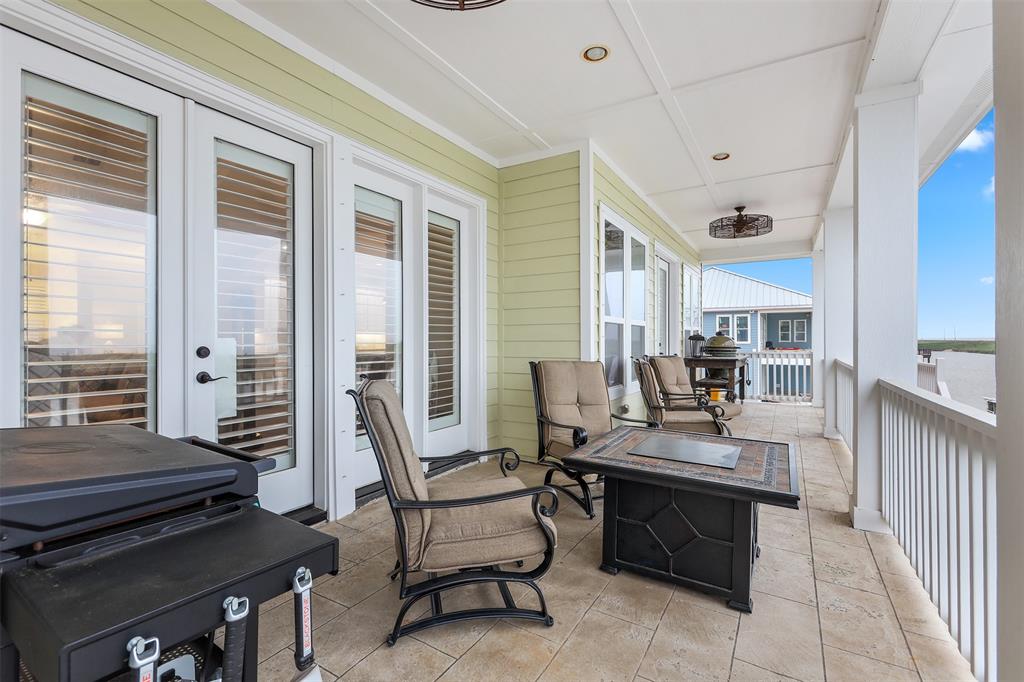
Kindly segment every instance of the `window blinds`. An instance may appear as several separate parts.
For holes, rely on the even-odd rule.
[[[459,294],[458,221],[430,211],[428,223],[427,243],[428,247],[427,259],[428,357],[428,415],[431,431],[459,423]]]

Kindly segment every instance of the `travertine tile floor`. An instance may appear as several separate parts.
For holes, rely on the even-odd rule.
[[[402,638],[392,649],[383,644],[398,608],[397,587],[386,578],[394,560],[392,516],[380,500],[323,529],[341,538],[342,574],[319,580],[314,586],[315,648],[326,679],[425,681],[440,680],[825,680],[969,680],[971,673],[894,538],[852,530],[846,511],[853,460],[844,445],[822,438],[822,412],[808,407],[748,403],[732,425],[735,435],[791,441],[798,445],[802,498],[799,511],[763,506],[760,521],[761,556],[754,573],[754,613],[748,616],[726,608],[724,600],[621,571],[615,578],[599,570],[601,531],[598,519],[586,520],[579,507],[564,500],[555,519],[559,533],[556,563],[542,582],[556,626],[510,621],[481,621],[445,626]],[[260,680],[289,680],[294,674],[291,649],[292,607],[286,595],[261,607]],[[496,587],[476,586],[444,598],[449,609],[500,602]],[[496,464],[490,462],[453,472],[451,477],[473,479],[498,475]],[[528,484],[539,483],[544,471],[525,462],[516,473]]]

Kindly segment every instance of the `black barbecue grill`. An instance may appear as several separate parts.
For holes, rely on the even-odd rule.
[[[300,626],[302,607],[309,608],[309,583],[313,577],[338,571],[338,539],[260,508],[257,495],[257,474],[273,468],[273,461],[195,438],[171,439],[125,425],[0,429],[0,667],[1,681],[23,678],[60,681],[105,679],[126,671],[156,648],[162,662],[175,658],[197,667],[194,678],[213,679],[209,667],[224,665],[225,680],[236,667],[243,679],[255,679],[259,604],[294,588]],[[223,656],[211,640],[213,630],[224,624],[230,603],[238,614],[244,606],[250,614],[229,625],[229,633],[244,637]],[[296,655],[299,669],[312,663],[312,653]],[[137,656],[130,656],[128,644],[137,638]]]

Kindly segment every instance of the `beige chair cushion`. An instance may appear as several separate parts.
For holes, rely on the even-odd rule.
[[[543,553],[547,548],[547,540],[533,512],[531,496],[495,503],[434,510],[421,562],[418,568],[425,571],[441,571],[500,564],[529,558]],[[472,482],[449,482],[439,481],[429,485],[431,499],[436,500],[475,497],[521,489],[525,487],[518,478],[510,477]],[[555,534],[555,525],[551,519],[542,517],[542,522]]]
[[[720,433],[717,425],[713,418],[706,412],[685,410],[686,411],[666,411],[665,421],[663,423],[663,428],[668,430],[718,434]]]
[[[642,359],[634,359],[634,368],[640,384],[641,391],[648,413],[648,417],[660,423],[663,421],[665,412],[663,408],[664,404],[658,391],[656,379],[650,364]]]
[[[649,359],[661,391],[669,393],[690,394],[694,392],[689,380],[689,375],[682,358],[678,356],[656,356]]]
[[[393,385],[388,381],[376,380],[370,382],[364,394],[368,422],[378,437],[382,451],[382,458],[396,495],[402,500],[429,501],[428,490],[421,463],[413,447],[412,440],[403,414],[401,402]],[[414,568],[420,561],[424,542],[431,523],[431,510],[402,510],[401,515],[406,536],[409,567]]]
[[[541,413],[547,418],[559,423],[583,427],[591,440],[612,429],[610,402],[603,364],[599,362],[571,361],[539,361],[537,365],[537,380]],[[572,451],[572,432],[567,429],[556,428],[545,425],[542,431],[547,452],[556,457]]]

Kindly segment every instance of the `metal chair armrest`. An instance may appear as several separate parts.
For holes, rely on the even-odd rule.
[[[650,428],[661,428],[660,423],[646,419],[638,419],[626,417],[612,412],[611,417],[625,422],[638,423],[643,424]]]
[[[482,457],[494,455],[499,455],[498,463],[504,477],[507,471],[513,471],[517,469],[521,461],[519,454],[515,449],[507,447],[501,447],[482,451],[455,454],[455,455],[432,457],[420,457],[419,460],[426,463],[447,462],[453,462],[464,460],[476,459]],[[513,456],[511,460],[506,463],[506,457],[509,455]]]
[[[552,487],[546,485],[468,498],[459,498],[421,501],[415,500],[395,500],[392,505],[395,509],[424,510],[441,509],[462,507],[496,503],[526,497],[535,497],[535,506],[539,501],[541,495],[548,494],[551,498],[551,502],[548,506],[540,505],[539,510],[542,516],[549,517],[554,515],[558,507],[558,498],[556,490]]]
[[[552,427],[568,429],[572,431],[574,448],[578,448],[587,443],[588,439],[587,431],[584,427],[572,425],[563,424],[555,422],[545,417],[538,415],[537,420]]]

